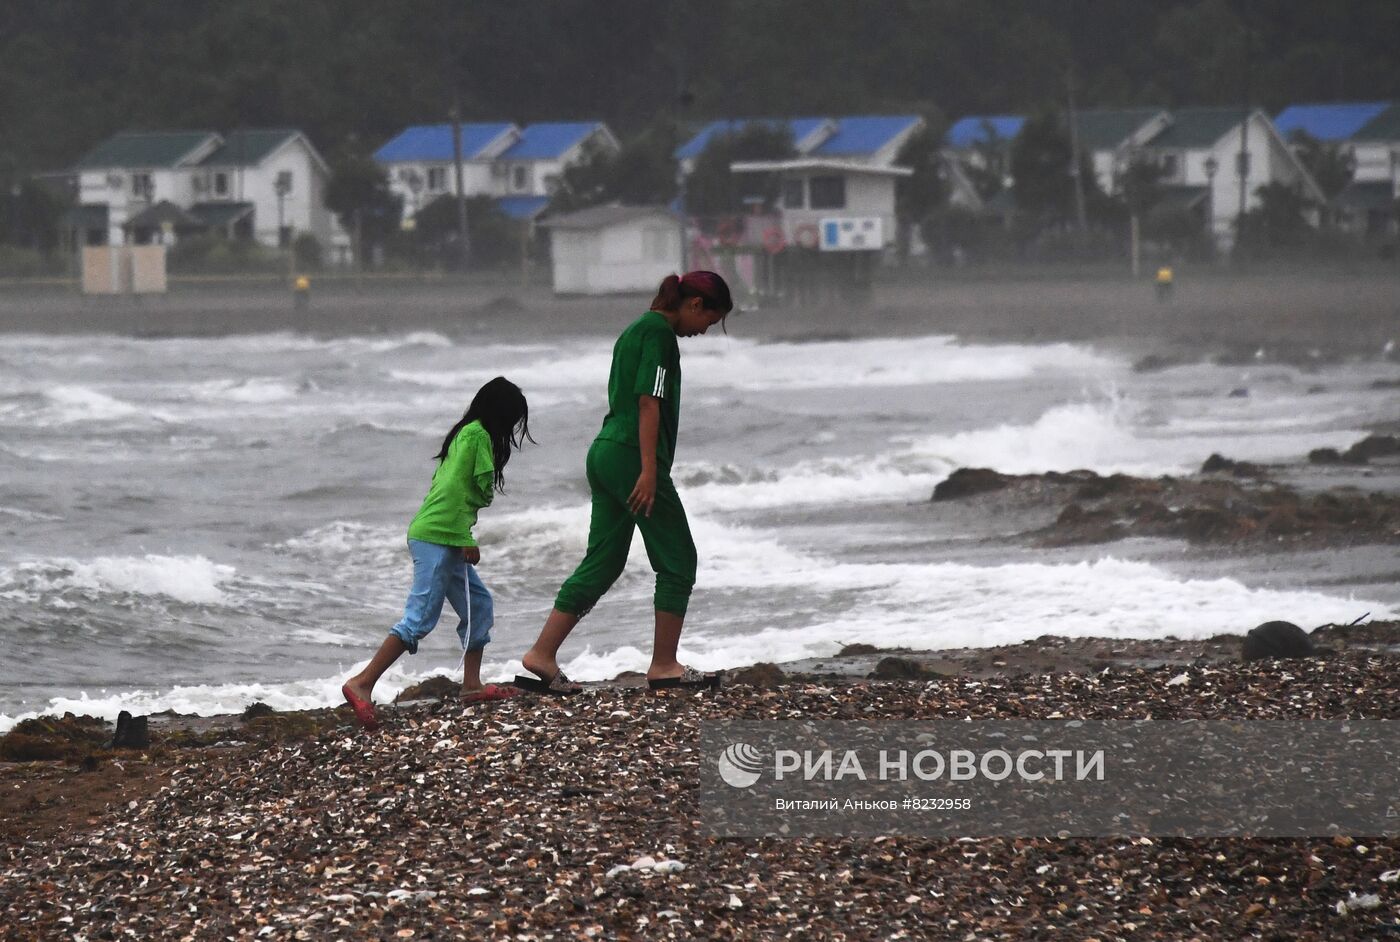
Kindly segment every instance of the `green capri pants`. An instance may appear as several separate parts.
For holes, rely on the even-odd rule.
[[[626,504],[641,471],[640,452],[636,447],[605,440],[595,440],[587,455],[586,470],[592,496],[589,537],[585,558],[557,593],[555,609],[583,617],[623,573],[635,526],[640,528],[651,567],[656,574],[655,609],[684,617],[696,576],[697,555],[684,509],[668,473],[658,470],[655,498],[651,516],[634,516]]]

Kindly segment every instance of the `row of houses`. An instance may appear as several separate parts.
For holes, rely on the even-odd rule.
[[[325,159],[305,134],[293,129],[254,129],[221,134],[214,131],[123,132],[106,139],[83,156],[69,173],[78,201],[69,219],[80,243],[87,245],[172,243],[192,234],[211,233],[254,240],[271,247],[286,247],[296,234],[308,233],[335,256],[346,257],[350,238],[325,204],[324,193],[329,173]],[[462,125],[463,192],[492,197],[507,218],[532,221],[544,210],[563,170],[594,149],[615,153],[619,143],[602,122],[562,122],[519,126],[508,123]],[[381,147],[373,156],[386,170],[391,190],[402,199],[406,220],[438,197],[457,193],[451,125],[411,126]]]
[[[1314,207],[1313,223],[1324,207],[1343,228],[1373,236],[1393,235],[1400,189],[1400,103],[1376,102],[1293,105],[1271,118],[1262,110],[1234,108],[1147,108],[1086,110],[1075,115],[1074,130],[1077,144],[1090,165],[1097,185],[1105,194],[1120,195],[1127,166],[1139,159],[1156,165],[1166,204],[1198,214],[1218,243],[1229,245],[1238,215],[1259,206],[1259,187],[1275,183],[1298,189]],[[1010,146],[1025,123],[1024,115],[990,115],[964,117],[949,129],[947,145],[954,203],[979,212],[994,209],[970,179],[969,168],[1003,174],[1008,191],[1012,185],[1007,164]],[[1300,134],[1336,149],[1352,170],[1352,180],[1340,194],[1329,200],[1299,158]]]
[[[1400,189],[1400,105],[1388,102],[1291,106],[1274,118],[1255,108],[1086,109],[1074,115],[1074,137],[1103,193],[1119,194],[1127,166],[1144,158],[1156,164],[1167,203],[1198,214],[1215,238],[1228,244],[1237,216],[1259,204],[1258,188],[1273,182],[1295,187],[1317,207],[1328,201],[1298,156],[1292,136],[1299,131],[1345,152],[1354,168],[1353,180],[1333,204],[1339,219],[1362,232],[1393,232]],[[78,197],[72,223],[85,244],[168,242],[196,233],[213,232],[285,247],[296,234],[309,233],[330,252],[344,256],[350,240],[324,202],[327,163],[306,135],[294,129],[240,129],[225,134],[213,131],[129,132],[114,135],[83,156],[72,171]],[[759,123],[790,131],[795,153],[786,159],[733,163],[735,174],[766,175],[776,183],[777,205],[765,207],[760,231],[741,233],[744,242],[839,251],[879,250],[896,241],[896,182],[914,171],[898,162],[902,147],[926,125],[918,115],[858,115],[716,121],[705,126],[673,152],[683,182],[710,141]],[[374,152],[409,220],[434,201],[458,193],[492,198],[505,216],[531,226],[541,221],[566,169],[593,154],[616,154],[619,140],[600,120],[519,125],[508,122],[462,124],[456,141],[448,124],[409,126]],[[1010,148],[1026,121],[1019,115],[966,116],[950,126],[940,158],[954,204],[976,213],[1004,213],[1015,189],[1009,174]],[[626,242],[638,257],[676,254],[657,249],[656,206]],[[551,225],[580,246],[583,218],[555,218]],[[973,179],[988,174],[1004,178],[1000,195],[992,196]],[[615,227],[639,214],[607,212],[593,215]],[[596,244],[578,251],[607,255]]]

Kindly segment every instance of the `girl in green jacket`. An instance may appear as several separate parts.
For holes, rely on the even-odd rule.
[[[419,641],[434,629],[446,600],[461,618],[457,630],[464,651],[462,696],[466,700],[502,699],[516,692],[513,688],[481,684],[480,665],[494,619],[492,597],[475,571],[481,553],[472,532],[479,510],[491,503],[494,492],[504,490],[504,469],[513,450],[529,439],[527,402],[519,387],[499,376],[481,387],[467,410],[444,438],[430,489],[408,530],[408,547],[414,563],[414,577],[403,617],[392,629],[366,667],[342,687],[342,692],[363,727],[371,730],[378,725],[370,695],[379,677],[405,652],[416,653]]]

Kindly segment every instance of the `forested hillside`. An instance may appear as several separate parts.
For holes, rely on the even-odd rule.
[[[663,113],[683,121],[758,114],[917,112],[936,119],[988,111],[1027,110],[1062,102],[1069,75],[1083,105],[1142,103],[1171,105],[1251,101],[1273,109],[1291,101],[1400,98],[1395,41],[1400,34],[1400,3],[1390,0],[1305,3],[1284,0],[708,0],[403,0],[8,0],[0,6],[0,178],[66,166],[102,136],[119,129],[299,126],[327,151],[354,140],[371,148],[407,123],[444,120],[456,93],[465,119],[602,118],[626,135]]]

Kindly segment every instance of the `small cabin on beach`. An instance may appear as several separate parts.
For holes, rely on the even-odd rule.
[[[553,273],[553,286],[555,294],[592,295],[652,291],[667,274],[683,270],[681,221],[665,206],[626,206],[610,204],[545,218],[539,225],[549,230]]]

